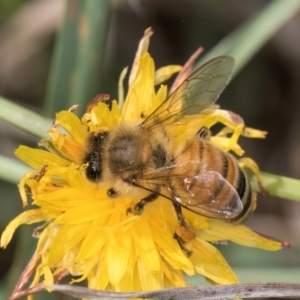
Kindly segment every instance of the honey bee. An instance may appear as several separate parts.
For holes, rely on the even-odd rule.
[[[201,215],[236,223],[243,221],[253,209],[255,201],[248,179],[235,158],[209,142],[209,128],[201,127],[192,140],[187,141],[182,151],[174,157],[172,149],[172,141],[167,133],[166,126],[171,126],[187,116],[198,114],[205,109],[213,106],[230,79],[234,65],[234,58],[226,56],[221,56],[208,61],[191,75],[159,106],[150,115],[141,117],[141,121],[131,122],[123,122],[108,132],[91,133],[87,140],[87,148],[83,158],[83,163],[88,163],[85,173],[88,179],[94,182],[110,182],[112,186],[107,192],[108,196],[112,198],[122,195],[136,195],[140,200],[132,208],[128,208],[127,213],[140,215],[146,205],[161,196],[172,201],[179,223],[179,228],[189,231],[182,212],[182,207]],[[194,237],[191,233],[188,238],[180,237],[176,230],[175,236],[181,246],[185,241]]]

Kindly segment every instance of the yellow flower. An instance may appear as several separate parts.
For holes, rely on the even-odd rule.
[[[21,196],[24,206],[28,204],[27,196],[32,198],[32,204],[37,207],[22,213],[9,223],[1,238],[1,247],[6,247],[18,225],[44,222],[43,226],[36,229],[34,235],[39,238],[34,256],[27,269],[35,271],[35,275],[31,287],[42,281],[47,285],[51,285],[60,274],[67,271],[78,278],[72,281],[77,282],[87,279],[88,287],[101,290],[128,291],[153,290],[168,287],[185,287],[186,283],[183,274],[191,276],[197,273],[201,274],[212,282],[219,284],[237,283],[238,279],[221,254],[211,242],[229,240],[242,245],[270,250],[277,250],[281,248],[281,243],[262,237],[243,225],[234,225],[202,216],[184,209],[183,213],[189,225],[195,232],[196,237],[185,245],[193,254],[188,257],[173,236],[178,222],[171,201],[161,197],[147,206],[140,216],[127,213],[128,208],[140,200],[134,195],[122,195],[112,200],[107,195],[107,191],[111,186],[106,182],[95,183],[88,180],[85,175],[86,164],[82,163],[86,140],[90,132],[109,131],[122,122],[129,122],[140,120],[142,114],[148,115],[167,98],[167,88],[163,85],[156,91],[155,86],[180,70],[180,66],[168,66],[155,72],[154,62],[147,51],[152,30],[147,30],[140,43],[130,76],[128,93],[124,102],[122,84],[126,70],[121,74],[119,106],[114,100],[110,110],[104,101],[92,102],[81,120],[73,113],[73,109],[56,114],[56,122],[49,131],[50,139],[40,142],[47,150],[36,149],[20,146],[16,151],[16,155],[34,169],[23,177],[19,186]],[[232,150],[238,154],[244,153],[237,142],[239,136],[264,137],[265,133],[244,127],[241,119],[235,118],[233,113],[220,110],[216,110],[198,119],[192,118],[178,130],[178,142],[182,141],[201,124],[210,127],[219,121],[226,126],[218,135],[211,137],[211,141],[226,151]]]

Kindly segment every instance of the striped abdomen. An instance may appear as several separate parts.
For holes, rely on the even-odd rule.
[[[246,176],[238,164],[237,160],[231,155],[222,151],[222,150],[203,139],[196,139],[192,144],[187,147],[179,157],[175,160],[177,165],[187,165],[185,174],[194,179],[189,182],[185,185],[184,189],[188,190],[191,194],[195,195],[199,198],[199,203],[206,202],[206,198],[210,198],[209,202],[211,203],[216,202],[216,209],[224,203],[225,206],[231,203],[229,197],[236,198],[231,191],[228,181],[235,190],[242,202],[243,207],[239,214],[233,217],[230,216],[220,219],[225,219],[229,222],[239,223],[245,220],[252,210],[255,203],[249,182]],[[197,206],[192,202],[197,200],[191,200],[190,206],[188,208],[197,213]],[[212,215],[212,217],[218,217],[216,213],[216,216]],[[207,183],[204,181],[207,177]],[[200,186],[199,181],[203,181],[202,182]],[[209,175],[214,173],[214,176]]]

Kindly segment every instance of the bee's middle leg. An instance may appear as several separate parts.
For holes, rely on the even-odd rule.
[[[151,202],[152,202],[157,199],[159,195],[155,193],[153,193],[142,199],[137,203],[135,205],[133,208],[128,208],[126,212],[127,213],[132,213],[136,215],[141,215],[143,211],[145,205]]]
[[[189,241],[195,238],[196,236],[194,232],[189,228],[183,215],[182,210],[180,205],[176,203],[173,203],[174,208],[177,216],[178,222],[178,226],[174,234],[174,239],[176,239],[179,245],[188,257],[193,253],[189,250],[184,247],[184,244]]]

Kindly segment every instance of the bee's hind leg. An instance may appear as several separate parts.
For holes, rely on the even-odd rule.
[[[127,213],[132,213],[136,215],[141,215],[141,214],[143,211],[145,205],[151,202],[152,202],[158,198],[159,194],[153,193],[142,199],[132,208],[128,208],[126,212]]]
[[[177,216],[178,221],[178,225],[174,234],[174,239],[176,239],[179,245],[188,257],[193,253],[189,250],[185,248],[184,244],[189,241],[195,238],[196,236],[194,232],[189,228],[184,217],[182,213],[182,210],[180,205],[176,203],[173,203],[174,208]]]

